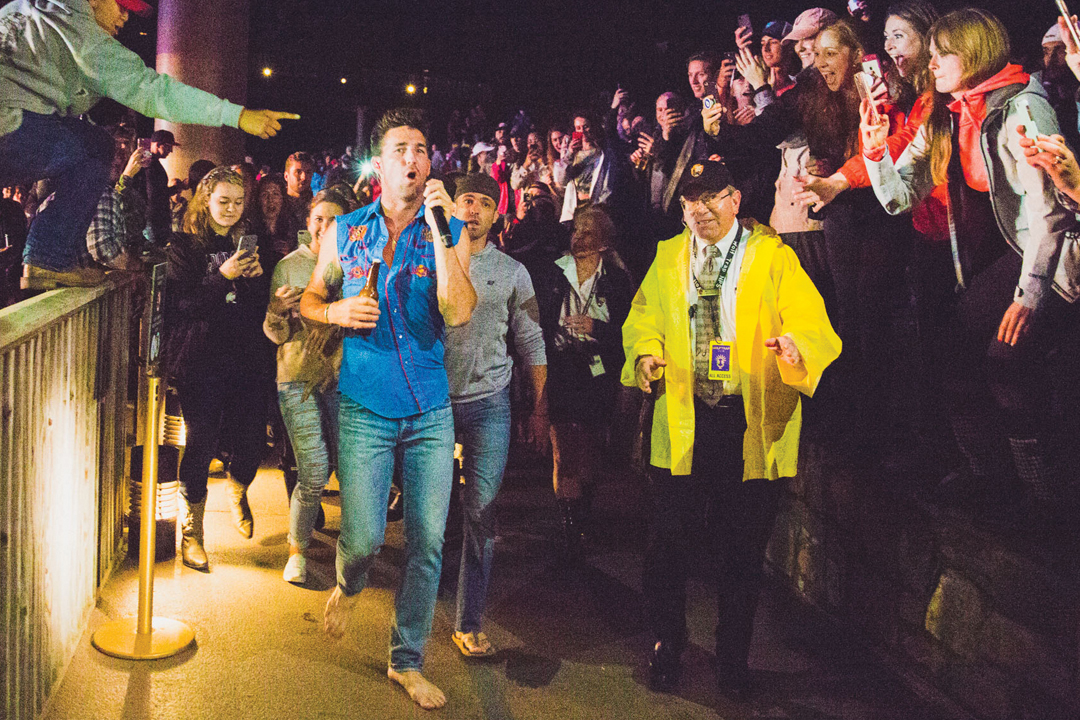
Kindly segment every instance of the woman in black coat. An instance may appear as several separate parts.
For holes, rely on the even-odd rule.
[[[181,495],[187,510],[183,522],[183,564],[206,571],[208,563],[203,545],[202,521],[206,503],[208,466],[223,435],[231,441],[230,491],[237,528],[246,537],[252,537],[252,518],[246,494],[262,459],[266,443],[266,384],[275,371],[272,348],[261,330],[269,295],[269,277],[263,274],[258,249],[243,251],[238,247],[243,234],[244,178],[236,169],[223,166],[214,169],[202,179],[186,212],[182,232],[175,233],[167,249],[166,319],[168,338],[166,367],[178,392],[187,430],[186,448],[180,467]]]
[[[582,519],[596,461],[615,415],[623,357],[621,330],[629,311],[634,292],[631,276],[613,248],[615,241],[615,226],[602,207],[580,207],[575,214],[571,250],[537,276],[537,294],[548,359],[547,391],[554,461],[553,479],[555,494],[562,508],[567,555],[574,557],[580,553]]]

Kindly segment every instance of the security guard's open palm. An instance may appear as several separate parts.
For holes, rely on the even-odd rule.
[[[794,341],[789,337],[782,335],[777,337],[772,338],[765,340],[765,346],[778,356],[778,360],[785,362],[793,367],[800,367],[803,362],[801,355]]]

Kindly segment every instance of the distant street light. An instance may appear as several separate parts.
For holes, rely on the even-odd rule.
[[[271,68],[269,67],[264,67],[262,70],[262,75],[267,78],[271,77],[273,72]]]
[[[416,86],[411,83],[407,85],[405,89],[406,93],[411,95],[416,93]]]
[[[345,84],[347,83],[347,78],[343,77],[340,79],[340,83],[344,85]]]

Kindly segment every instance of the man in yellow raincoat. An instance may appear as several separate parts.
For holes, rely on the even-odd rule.
[[[765,555],[785,480],[796,473],[801,416],[799,392],[812,395],[826,367],[839,356],[841,344],[829,321],[822,298],[792,252],[770,227],[737,218],[741,196],[722,161],[710,160],[690,167],[679,191],[686,231],[658,245],[656,257],[636,296],[622,331],[626,358],[621,382],[656,395],[651,436],[650,494],[652,499],[651,525],[643,585],[656,643],[649,657],[649,681],[654,690],[671,690],[678,681],[681,654],[687,641],[685,614],[686,581],[693,550],[694,524],[705,516],[720,559],[718,627],[715,635],[719,688],[739,700],[749,693],[748,656]]]

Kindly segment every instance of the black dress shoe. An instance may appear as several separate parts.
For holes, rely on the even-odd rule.
[[[649,655],[648,675],[649,685],[652,690],[659,692],[670,692],[676,687],[681,673],[680,652],[672,647],[670,643],[658,641]]]
[[[738,703],[745,703],[750,699],[751,693],[750,671],[745,667],[717,664],[716,669],[717,686],[721,693],[731,700]]]

